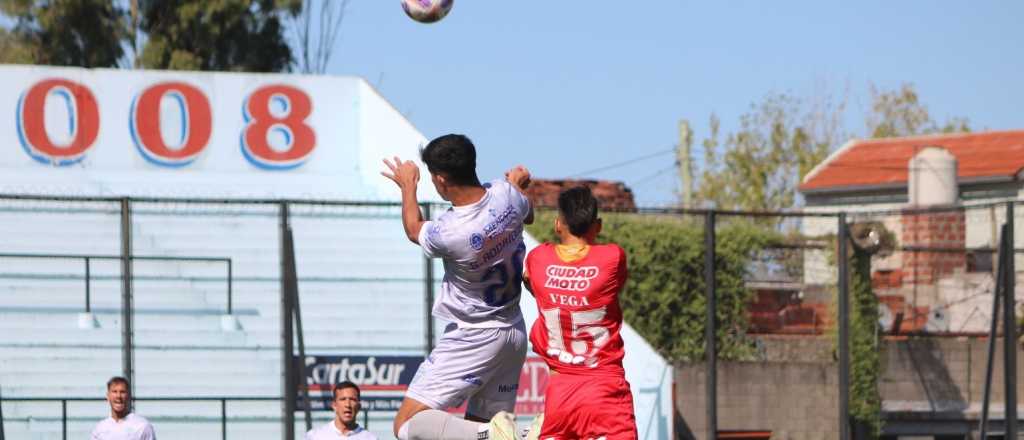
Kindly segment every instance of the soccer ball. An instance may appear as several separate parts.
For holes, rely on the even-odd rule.
[[[402,0],[402,7],[406,14],[412,19],[422,23],[434,23],[444,18],[452,8],[454,0]]]

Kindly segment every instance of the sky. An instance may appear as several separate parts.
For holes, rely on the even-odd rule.
[[[649,155],[647,159],[584,176],[626,182],[641,206],[662,206],[676,201],[680,185],[671,150],[678,142],[678,120],[691,120],[697,145],[708,135],[708,116],[718,114],[726,133],[736,128],[741,115],[770,93],[786,93],[805,98],[829,95],[847,97],[847,132],[864,133],[864,117],[870,105],[869,85],[890,90],[911,82],[936,121],[958,116],[968,117],[974,129],[1024,129],[1024,1],[688,1],[654,0],[601,2],[457,0],[450,15],[437,24],[423,25],[405,17],[398,0],[352,0],[328,70],[328,74],[361,76],[371,83],[429,139],[451,132],[467,134],[477,146],[481,179],[496,178],[513,165],[524,164],[538,178],[562,178]]]

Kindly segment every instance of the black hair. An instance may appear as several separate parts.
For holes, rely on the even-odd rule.
[[[436,174],[443,174],[453,184],[462,186],[479,185],[479,180],[476,173],[476,152],[472,141],[466,136],[459,134],[448,134],[432,140],[426,147],[421,150],[421,159],[431,173]]]
[[[332,398],[336,399],[339,391],[350,388],[356,390],[357,396],[357,400],[361,398],[361,391],[358,386],[354,383],[346,380],[335,385],[332,391]]]
[[[563,191],[559,194],[558,201],[559,214],[568,227],[571,234],[578,237],[583,236],[597,220],[598,206],[598,202],[588,187],[584,186],[577,186]]]
[[[107,382],[107,389],[109,390],[113,384],[119,383],[124,385],[130,391],[130,385],[127,379],[123,377],[119,376],[115,376],[110,378]]]

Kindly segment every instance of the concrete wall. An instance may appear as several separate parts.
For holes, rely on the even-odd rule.
[[[762,362],[720,362],[718,370],[718,430],[773,431],[772,439],[801,440],[838,439],[838,372],[832,354],[832,342],[827,338],[783,337],[766,337],[759,340]],[[921,338],[885,341],[882,353],[883,374],[879,385],[883,401],[883,417],[887,420],[884,432],[903,435],[944,434],[965,435],[973,431],[980,416],[985,370],[987,340],[982,338]],[[680,438],[705,439],[706,421],[704,364],[682,363],[676,365],[676,406],[678,413],[676,425]],[[993,419],[1003,419],[1002,349],[996,351],[991,413]],[[1017,389],[1018,397],[1024,395],[1024,386],[1018,380]],[[1018,345],[1018,359],[1024,359],[1024,350]],[[1019,405],[1019,413],[1024,415],[1024,405]]]
[[[837,422],[837,390],[835,368],[828,364],[800,363],[755,363],[729,362],[719,364],[718,379],[718,426],[720,431],[731,430],[773,431],[772,439],[838,439]],[[677,407],[683,421],[677,420],[676,427],[682,438],[705,439],[706,425],[705,401],[706,389],[705,369],[702,365],[676,365]]]

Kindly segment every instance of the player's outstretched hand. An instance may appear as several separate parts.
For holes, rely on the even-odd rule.
[[[531,174],[523,165],[518,165],[505,173],[506,180],[523,190],[525,190],[530,185]]]
[[[388,169],[387,171],[382,171],[381,174],[394,182],[403,190],[414,190],[417,186],[419,178],[419,167],[412,161],[403,161],[396,155],[393,162],[386,158],[383,161]]]

